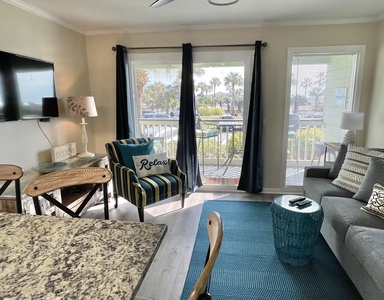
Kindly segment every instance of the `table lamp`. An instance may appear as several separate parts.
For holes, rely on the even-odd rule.
[[[356,140],[355,131],[357,130],[361,130],[363,129],[364,121],[364,113],[358,112],[343,112],[340,125],[340,128],[348,130],[344,137],[343,144],[355,144]]]
[[[79,154],[78,153],[78,157],[91,157],[95,155],[94,153],[88,152],[87,147],[88,142],[88,138],[86,132],[85,125],[87,124],[85,121],[85,117],[97,117],[97,112],[94,100],[94,97],[90,96],[79,96],[77,97],[69,97],[67,101],[68,101],[68,107],[71,114],[78,115],[82,117],[81,123],[79,123],[82,127],[82,141],[84,148],[84,152]]]

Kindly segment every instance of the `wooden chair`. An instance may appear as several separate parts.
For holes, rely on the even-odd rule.
[[[11,183],[13,180],[15,183],[15,189],[16,203],[17,213],[22,213],[21,195],[20,184],[20,179],[23,175],[23,170],[19,166],[8,164],[0,164],[0,181],[5,181],[0,188],[0,195],[4,194],[3,193]]]
[[[98,189],[102,186],[103,190],[104,208],[104,213],[105,219],[109,219],[108,202],[108,196],[107,183],[111,180],[112,176],[111,172],[108,169],[99,167],[89,167],[87,168],[77,168],[50,173],[36,179],[29,183],[25,190],[26,194],[33,198],[34,205],[37,215],[41,215],[41,211],[38,198],[41,196],[53,204],[72,217],[80,217],[81,212]],[[52,191],[69,187],[81,185],[85,185],[86,184],[93,184],[93,188],[89,192],[75,212],[73,211],[47,193]]]
[[[219,213],[215,212],[211,212],[208,218],[207,225],[207,229],[210,243],[209,246],[206,259],[205,266],[197,281],[190,294],[187,300],[210,300],[211,296],[209,293],[209,287],[212,270],[213,268],[221,246],[223,235],[223,225],[221,217]]]
[[[184,202],[186,190],[186,176],[180,169],[176,160],[168,158],[168,163],[170,167],[170,173],[166,173],[139,178],[134,170],[125,166],[119,149],[119,144],[140,144],[149,142],[151,138],[136,138],[130,139],[117,140],[106,144],[106,151],[110,161],[110,168],[113,175],[113,180],[115,203],[115,209],[118,205],[118,195],[127,200],[138,208],[139,218],[140,222],[144,222],[144,207],[162,200],[164,200],[176,195],[181,195],[181,206],[184,207]]]

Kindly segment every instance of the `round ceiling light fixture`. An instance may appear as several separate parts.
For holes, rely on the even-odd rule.
[[[238,0],[234,0],[230,1],[226,0],[206,0],[211,4],[217,6],[227,6],[235,4],[240,1]]]

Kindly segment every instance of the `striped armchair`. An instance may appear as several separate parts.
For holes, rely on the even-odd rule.
[[[181,194],[181,206],[184,207],[184,203],[186,188],[186,175],[179,169],[177,161],[173,159],[168,159],[171,174],[166,173],[158,175],[151,175],[147,177],[138,178],[134,170],[127,167],[122,164],[122,158],[118,149],[120,144],[139,144],[152,140],[148,138],[136,138],[132,139],[117,140],[106,144],[106,151],[109,158],[111,171],[113,175],[113,180],[115,203],[115,209],[118,205],[118,196],[121,196],[133,204],[138,208],[139,218],[140,222],[144,222],[144,207],[149,205],[176,195]]]

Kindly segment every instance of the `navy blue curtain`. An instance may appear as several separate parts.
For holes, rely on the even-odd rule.
[[[128,58],[127,54],[126,47],[117,44],[116,49],[116,138],[117,140],[130,138],[129,131],[128,108]]]
[[[193,192],[200,186],[202,186],[202,183],[199,170],[199,164],[197,154],[197,148],[195,124],[195,117],[196,107],[194,91],[193,74],[193,66],[192,45],[190,43],[182,45],[183,52],[182,63],[181,89],[180,102],[179,128],[176,158],[180,168],[187,176],[187,187],[188,191]]]
[[[255,45],[254,62],[252,79],[249,111],[245,144],[242,164],[242,168],[239,183],[237,189],[239,190],[243,190],[250,193],[258,193],[262,191],[263,185],[263,155],[262,151],[263,141],[263,110],[261,88],[261,53],[262,41],[256,41]]]

